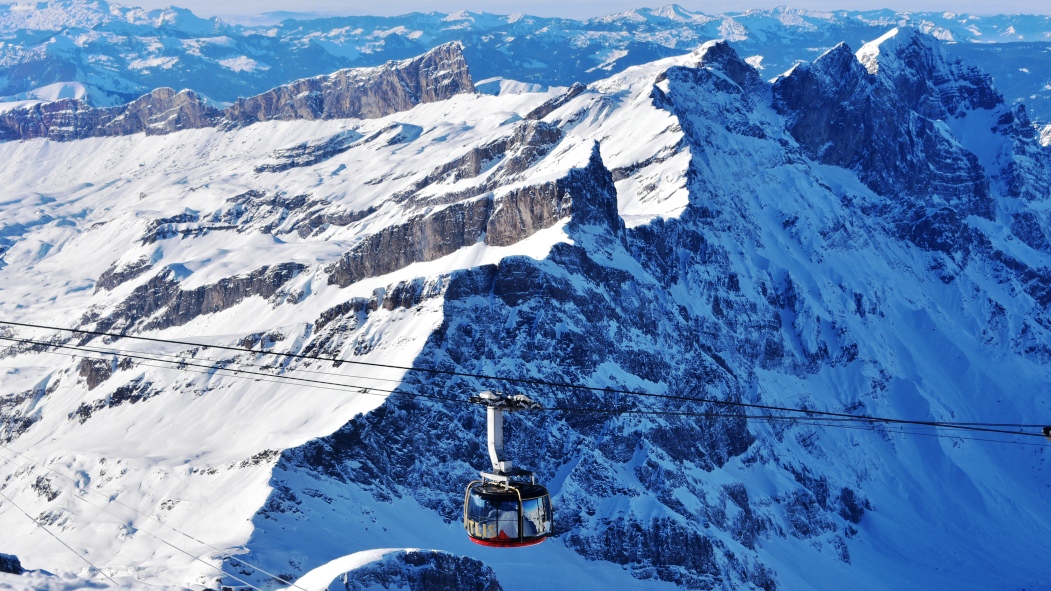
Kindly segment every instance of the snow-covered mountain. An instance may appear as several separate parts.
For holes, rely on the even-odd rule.
[[[217,18],[202,19],[183,9],[146,10],[98,0],[53,0],[0,5],[0,96],[10,101],[30,101],[51,96],[60,89],[67,93],[82,91],[95,107],[125,103],[157,87],[191,88],[204,97],[224,104],[302,78],[350,67],[376,66],[392,59],[406,59],[453,40],[462,42],[476,79],[504,78],[548,86],[597,81],[630,66],[689,52],[705,41],[724,38],[769,80],[801,61],[808,62],[841,41],[857,48],[895,26],[912,26],[950,43],[949,50],[989,73],[1009,104],[1025,101],[1037,120],[1051,122],[1051,16],[979,16],[950,13],[898,13],[887,10],[860,12],[817,12],[782,8],[711,15],[688,11],[674,5],[653,9],[640,9],[584,21],[517,15],[417,13],[396,17],[340,17],[284,20],[276,24],[248,26],[228,24]]]
[[[1024,107],[1004,100],[988,77],[922,30],[897,26],[859,48],[840,44],[769,82],[727,42],[707,42],[693,52],[636,66],[590,84],[535,92],[475,93],[469,43],[342,78],[371,80],[425,61],[422,89],[456,71],[454,92],[340,119],[297,108],[247,125],[211,125],[179,130],[40,137],[0,143],[0,318],[241,347],[243,353],[5,327],[0,338],[32,338],[47,344],[5,343],[0,359],[0,429],[2,466],[0,490],[118,581],[176,585],[284,587],[275,577],[348,590],[386,582],[410,588],[429,569],[471,573],[490,588],[788,589],[1041,588],[1051,584],[1051,501],[1046,446],[1002,444],[887,427],[848,429],[680,414],[723,410],[712,399],[930,420],[1032,423],[1046,419],[1051,378],[1051,152]],[[483,413],[455,400],[508,383],[453,375],[274,357],[272,351],[663,393],[681,398],[649,398],[556,387],[531,387],[527,392],[548,407],[666,413],[542,412],[508,418],[510,457],[537,472],[554,496],[557,537],[537,547],[509,552],[470,544],[459,523],[464,485],[485,465]],[[29,569],[90,572],[7,502],[2,503],[3,548]],[[122,348],[87,360],[54,345]],[[315,92],[376,96],[328,83]]]
[[[213,107],[191,90],[176,91],[170,88],[156,89],[130,103],[113,107],[94,108],[78,98],[67,98],[10,109],[0,114],[0,140],[21,140],[41,137],[60,141],[141,133],[156,135],[197,128],[216,127],[227,129],[273,120],[374,118],[409,109],[418,104],[447,99],[455,94],[475,89],[458,43],[450,43],[436,48],[419,57],[368,69],[349,69],[277,87],[257,96],[239,99],[231,106],[221,111]]]

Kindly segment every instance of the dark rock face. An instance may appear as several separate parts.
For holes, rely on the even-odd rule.
[[[418,104],[444,100],[458,93],[474,92],[474,87],[459,43],[453,42],[440,46],[419,57],[401,62],[392,62],[378,68],[341,70],[331,75],[300,80],[248,99],[240,99],[224,112],[226,125],[241,126],[261,121],[302,119],[375,118],[410,109]]]
[[[401,551],[386,556],[382,559],[354,570],[339,577],[334,585],[341,583],[346,591],[366,591],[381,587],[385,589],[400,589],[406,591],[502,591],[501,587],[492,569],[480,561],[472,558],[451,555],[443,552],[422,551]]]
[[[25,391],[11,395],[0,397],[0,442],[7,443],[13,440],[26,431],[41,418],[41,414],[35,410],[36,403],[57,387],[59,380],[55,380],[49,385],[44,383]]]
[[[428,205],[433,205],[461,200],[491,191],[525,171],[553,149],[563,137],[562,130],[553,125],[538,121],[525,121],[517,125],[511,135],[471,149],[467,153],[436,168],[406,191],[394,197],[398,201],[412,200]],[[485,181],[473,187],[461,191],[424,197],[417,195],[423,190],[443,182],[455,183],[460,180],[479,177],[484,171],[487,175]]]
[[[144,132],[148,135],[162,135],[186,129],[213,127],[233,128],[269,120],[360,118],[375,118],[410,109],[418,104],[443,100],[459,93],[474,93],[474,88],[459,42],[440,46],[416,58],[374,68],[341,70],[331,75],[301,80],[275,88],[263,94],[238,101],[224,111],[214,108],[190,90],[176,92],[170,88],[159,88],[125,105],[96,109],[77,99],[66,99],[0,113],[0,141],[46,138],[56,141],[68,141],[92,137],[119,136]]]
[[[283,192],[273,193],[251,190],[226,200],[225,207],[214,212],[198,225],[183,227],[181,234],[198,234],[213,230],[235,230],[239,232],[257,231],[275,235],[296,232],[301,236],[307,236],[325,224],[344,225],[373,213],[371,209],[363,212],[329,212],[325,207],[331,204],[323,199],[317,199],[308,194],[289,195]]]
[[[158,394],[152,383],[144,380],[140,377],[115,389],[113,393],[106,397],[90,403],[81,403],[76,410],[69,413],[68,419],[77,421],[82,424],[92,417],[94,413],[107,408],[111,408],[125,404],[134,404],[148,399]]]
[[[161,329],[185,324],[200,315],[218,312],[234,306],[246,298],[254,296],[269,298],[277,294],[282,286],[294,277],[308,268],[304,265],[293,263],[285,263],[273,266],[264,266],[248,274],[225,278],[216,283],[189,290],[182,290],[174,272],[167,268],[139,287],[111,313],[104,317],[89,315],[82,319],[82,323],[95,323],[100,331],[125,328],[160,312],[164,313],[145,324],[144,329]]]
[[[786,116],[789,131],[809,157],[824,163],[853,169],[864,183],[887,200],[861,213],[878,217],[895,236],[945,258],[933,264],[944,283],[952,283],[972,259],[992,266],[1003,281],[1014,281],[1045,310],[1048,269],[1033,268],[996,248],[991,240],[966,220],[970,216],[999,221],[991,188],[995,184],[1005,196],[1020,198],[1019,210],[1003,220],[1019,240],[1034,250],[1047,253],[1051,226],[1043,210],[1027,205],[1051,197],[1051,151],[1041,145],[1023,105],[1007,108],[986,75],[946,56],[935,39],[905,28],[879,48],[879,54],[863,56],[868,63],[859,63],[844,44],[836,47],[811,64],[799,66],[773,84],[774,107]],[[992,130],[1001,143],[994,161],[983,165],[971,150],[989,152],[989,146],[967,145],[953,137],[953,125],[968,126],[968,119],[990,114],[996,122]],[[1033,343],[1028,352],[1040,351],[1047,348]]]
[[[1047,198],[1051,192],[1051,146],[1038,135],[1029,118],[1024,104],[1018,104],[1011,109],[1001,112],[994,129],[1005,137],[1010,139],[1009,152],[1001,153],[1002,166],[996,175],[1003,184],[1007,195],[1023,199],[1028,202],[1036,202]],[[1049,125],[1045,132],[1051,129]]]
[[[142,245],[152,244],[160,240],[171,238],[180,234],[189,235],[188,233],[179,229],[178,225],[198,222],[200,218],[196,213],[187,212],[181,214],[153,220],[149,222],[145,233],[142,239]]]
[[[214,126],[221,114],[190,90],[176,92],[170,88],[160,88],[125,105],[105,108],[93,108],[77,99],[65,99],[50,103],[42,103],[29,108],[13,110],[0,114],[0,141],[46,138],[56,141],[68,141],[91,137],[120,136],[144,132],[148,135],[161,135],[181,130]]]
[[[89,391],[93,389],[103,382],[109,379],[113,372],[117,361],[113,360],[91,359],[86,358],[81,360],[79,367],[79,373],[81,377],[85,378]]]
[[[1042,223],[1037,214],[1031,211],[1026,210],[1017,214],[1012,221],[1010,228],[1013,234],[1033,249],[1043,252],[1051,252],[1051,245],[1042,228],[1050,226],[1046,221]]]
[[[22,575],[25,571],[22,567],[20,561],[17,556],[0,553],[0,572],[18,575]]]
[[[255,172],[279,172],[297,167],[311,166],[333,157],[348,150],[362,137],[360,133],[349,129],[317,144],[303,144],[275,152],[272,156],[274,162],[261,165],[255,168]]]
[[[329,283],[344,287],[364,278],[382,275],[418,262],[435,260],[484,239],[485,243],[500,246],[514,244],[542,229],[550,227],[563,219],[572,217],[574,223],[621,224],[614,201],[595,202],[589,197],[595,190],[606,195],[615,194],[611,175],[603,164],[596,145],[588,165],[555,182],[513,190],[498,197],[485,197],[449,205],[432,214],[414,218],[407,223],[389,227],[366,238],[340,260],[330,272]]]
[[[343,256],[330,273],[328,283],[345,287],[363,278],[385,274],[417,262],[434,260],[478,241],[485,230],[491,206],[487,198],[450,205],[433,214],[414,218],[406,223],[386,228],[365,238],[352,250]]]
[[[574,83],[565,93],[557,97],[551,99],[527,113],[524,118],[528,120],[538,120],[542,119],[552,112],[569,102],[572,99],[581,94],[587,89],[585,85],[578,83]]]
[[[936,120],[957,113],[966,98],[951,89],[985,83],[985,90],[973,91],[970,101],[987,101],[992,89],[987,78],[945,80],[939,75],[940,85],[932,87],[921,73],[870,74],[846,45],[840,44],[811,64],[802,64],[774,83],[774,105],[789,119],[789,130],[811,158],[820,162],[854,170],[871,189],[881,195],[907,197],[902,211],[895,212],[897,220],[908,226],[909,218],[927,218],[926,209],[933,195],[942,196],[961,215],[975,215],[989,219],[993,218],[993,203],[989,194],[989,182],[976,156],[941,134]],[[929,70],[942,57],[932,47],[908,43],[899,58]],[[925,47],[927,52],[922,60],[915,54]]]
[[[871,60],[864,65],[869,72],[886,81],[895,91],[897,100],[924,117],[936,120],[959,116],[963,110],[989,110],[1003,104],[1003,100],[993,87],[991,78],[979,69],[964,65],[959,58],[950,58],[942,49],[938,40],[915,29],[902,27],[887,46],[893,48],[893,55],[886,59]]]
[[[97,293],[101,290],[111,291],[119,285],[136,278],[140,276],[152,267],[152,263],[147,257],[143,257],[123,266],[118,262],[104,272],[96,282],[95,293]],[[156,241],[161,232],[151,231],[143,240],[144,243],[150,243]]]

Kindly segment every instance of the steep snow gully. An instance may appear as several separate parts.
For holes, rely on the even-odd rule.
[[[311,105],[359,105],[332,117],[279,89],[259,99],[253,124],[163,125],[148,99],[139,124],[83,134],[65,123],[0,145],[0,318],[14,321],[105,330],[242,347],[240,353],[4,327],[0,335],[115,351],[71,359],[69,350],[4,341],[0,356],[0,490],[122,584],[282,588],[276,576],[314,588],[583,589],[1013,589],[1051,586],[1051,501],[1047,447],[905,433],[891,426],[850,429],[673,414],[719,410],[714,405],[551,387],[529,387],[447,374],[278,358],[270,350],[713,399],[931,420],[1031,423],[1047,417],[1051,361],[1051,154],[1021,104],[1006,105],[985,74],[947,55],[936,38],[901,27],[854,51],[842,44],[768,83],[725,42],[708,42],[690,54],[642,65],[568,92],[508,84],[504,93],[476,94],[458,43],[411,60],[316,81]],[[463,487],[485,463],[484,414],[472,406],[382,394],[392,389],[464,400],[482,388],[524,392],[548,406],[602,409],[627,406],[672,414],[520,413],[507,418],[508,454],[550,486],[556,515],[554,540],[514,552],[471,545],[459,525]],[[3,548],[29,569],[92,574],[8,503],[0,503]],[[314,377],[378,390],[361,392],[230,374],[250,365],[287,376]],[[398,81],[408,64],[420,64],[409,92]],[[136,360],[134,351],[169,355],[167,363]]]

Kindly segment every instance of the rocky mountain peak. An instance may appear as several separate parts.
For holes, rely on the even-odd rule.
[[[599,143],[594,141],[586,166],[572,170],[565,180],[565,190],[572,202],[572,222],[574,226],[587,225],[594,225],[616,232],[622,230],[624,226],[617,209],[617,193],[611,173],[603,162]]]
[[[899,28],[862,48],[853,62],[847,55],[846,45],[832,49],[808,67],[801,66],[775,81],[773,88],[774,106],[787,117],[790,132],[812,159],[858,171],[860,179],[876,193],[896,199],[897,215],[924,218],[922,211],[936,195],[946,195],[957,212],[992,219],[988,180],[975,156],[947,133],[940,133],[941,121],[975,108],[991,108],[999,99],[985,75],[946,58],[936,39],[909,28]],[[923,232],[908,235],[919,244],[945,244]],[[899,228],[918,228],[917,221],[894,221]]]
[[[171,88],[164,87],[156,89],[127,105],[114,120],[111,130],[111,135],[125,135],[143,130],[148,135],[163,134],[181,130],[211,126],[220,115],[218,110],[210,105],[190,89],[177,92]],[[123,125],[119,124],[120,120],[128,121]]]
[[[828,76],[839,76],[846,75],[852,78],[858,78],[860,73],[867,71],[865,67],[855,55],[847,44],[841,42],[821,55],[811,64],[802,64],[798,67],[819,71]]]
[[[895,90],[899,100],[904,100],[908,106],[922,115],[935,119],[945,119],[958,116],[966,109],[992,109],[1004,101],[993,87],[991,78],[976,68],[965,66],[962,62],[947,55],[938,39],[911,27],[898,27],[860,48],[857,53],[858,59],[870,73]]]
[[[819,104],[830,108],[834,105],[844,103],[853,95],[860,92],[868,92],[874,81],[846,43],[840,43],[820,56],[812,63],[799,65],[780,77],[775,82],[775,96],[784,101],[803,103],[809,102]],[[797,112],[802,117],[819,116],[823,109],[808,109]],[[810,91],[816,94],[805,98],[799,95]]]
[[[881,62],[885,64],[884,68],[893,67],[894,63],[894,47],[901,43],[902,38],[909,37],[914,30],[909,27],[893,28],[878,38],[862,46],[857,53],[857,58],[865,67],[869,73],[874,75],[879,73]]]
[[[716,40],[707,42],[694,52],[698,59],[698,66],[702,67],[711,68],[718,71],[742,88],[749,88],[761,83],[761,79],[754,68],[744,61],[726,40]]]

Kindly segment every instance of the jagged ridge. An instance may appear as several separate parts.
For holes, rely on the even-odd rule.
[[[187,129],[214,127],[228,129],[264,121],[354,118],[377,118],[409,109],[418,104],[443,100],[455,94],[475,91],[459,42],[440,46],[419,57],[374,68],[341,70],[329,75],[296,81],[250,98],[239,100],[221,112],[189,89],[177,93],[171,88],[157,89],[126,105],[95,109],[79,99],[65,99],[0,113],[0,141],[24,140],[42,137],[57,141],[136,134],[161,135]]]

